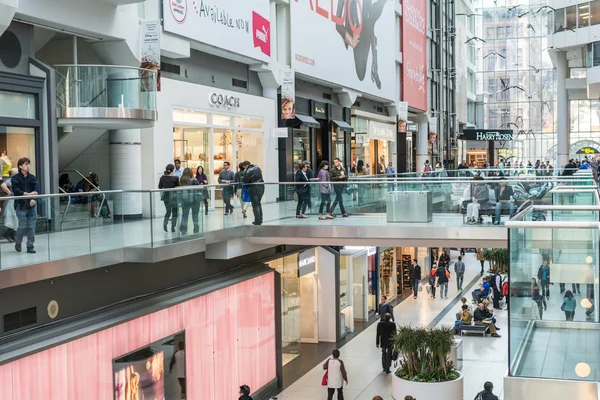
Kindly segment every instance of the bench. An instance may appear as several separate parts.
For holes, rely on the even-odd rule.
[[[483,217],[486,216],[491,217],[492,223],[495,222],[496,205],[489,202],[481,204],[479,212],[480,220],[483,220]],[[465,222],[465,218],[467,213],[467,205],[472,202],[468,201],[463,201],[460,211],[462,215],[463,219],[463,223]],[[508,207],[503,207],[501,211],[501,216],[510,216],[510,211]]]
[[[488,331],[489,327],[484,325],[462,325],[458,328],[461,335],[462,336],[466,333],[476,333],[481,334],[485,337],[487,331]]]

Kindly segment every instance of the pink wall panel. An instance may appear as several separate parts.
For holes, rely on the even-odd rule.
[[[15,400],[13,393],[13,364],[8,364],[0,366],[0,400]]]
[[[276,378],[274,298],[274,277],[272,273],[253,279],[151,314],[18,360],[0,367],[0,400],[113,400],[112,360],[183,330],[186,336],[186,366],[188,399],[223,400],[238,398],[237,388],[242,384],[249,384],[254,391]]]

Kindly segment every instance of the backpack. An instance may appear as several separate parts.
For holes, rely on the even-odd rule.
[[[426,165],[425,167],[425,171],[426,173],[431,172],[431,169],[430,165]]]
[[[479,392],[474,399],[475,400],[483,400],[483,397],[484,391],[480,392]]]

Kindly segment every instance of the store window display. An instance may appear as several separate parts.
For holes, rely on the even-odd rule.
[[[388,248],[381,250],[380,255],[380,280],[381,284],[380,288],[381,292],[380,294],[388,297],[388,301],[396,297],[396,281],[394,257],[394,248]]]

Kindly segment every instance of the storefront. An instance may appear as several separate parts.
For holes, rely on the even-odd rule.
[[[354,167],[358,162],[358,160],[363,160],[368,174],[384,174],[389,162],[396,163],[396,127],[395,120],[384,116],[367,113],[359,110],[353,110],[352,119],[352,125],[354,128],[354,134],[351,142],[352,152],[351,157],[352,161],[351,166]]]
[[[412,260],[416,258],[420,267],[421,265],[422,278],[424,278],[430,269],[430,256],[428,253],[429,248],[402,247],[395,248],[396,255],[395,270],[395,288],[397,296],[403,296],[410,295],[412,290],[410,282],[410,271],[412,264]]]
[[[318,247],[291,254],[266,262],[270,267],[278,271],[281,276],[282,332],[282,360],[284,365],[301,355],[303,343],[335,342],[343,336],[337,332],[343,333],[351,327],[346,327],[346,323],[352,323],[351,314],[352,304],[349,289],[352,285],[347,263],[343,263],[343,268],[338,254],[326,248]]]
[[[464,129],[463,134],[457,138],[466,142],[466,161],[468,166],[483,167],[486,162],[491,166],[495,165],[499,162],[500,156],[504,159],[515,157],[515,152],[509,149],[512,145],[514,135],[512,130],[490,130]]]
[[[334,158],[340,158],[343,164],[347,165],[346,160],[350,160],[350,136],[353,129],[349,123],[350,119],[350,109],[333,104],[298,97],[295,104],[296,110],[295,119],[279,120],[279,127],[287,128],[286,137],[280,137],[278,146],[279,154],[279,181],[286,182],[293,181],[295,172],[299,163],[306,160],[312,162],[312,168],[316,171],[321,161],[326,160],[332,163]]]
[[[396,253],[394,248],[379,248],[379,278],[380,286],[379,290],[380,296],[386,295],[389,302],[394,302],[397,296],[396,281]]]
[[[208,178],[209,184],[215,184],[226,160],[230,163],[232,171],[237,171],[237,164],[247,160],[261,167],[265,181],[277,181],[277,162],[266,155],[275,153],[276,141],[271,134],[275,119],[275,100],[163,78],[159,95],[159,113],[161,117],[154,128],[154,153],[156,161],[152,161],[157,172],[157,181],[167,163],[173,163],[173,159],[181,159],[183,167],[191,168],[194,173],[201,166]],[[221,198],[219,191],[210,197],[213,201]],[[143,159],[150,162],[147,158],[151,153],[143,152]],[[172,154],[165,154],[165,148],[173,148]],[[163,133],[172,131],[172,136]],[[221,202],[215,204],[220,206]]]

